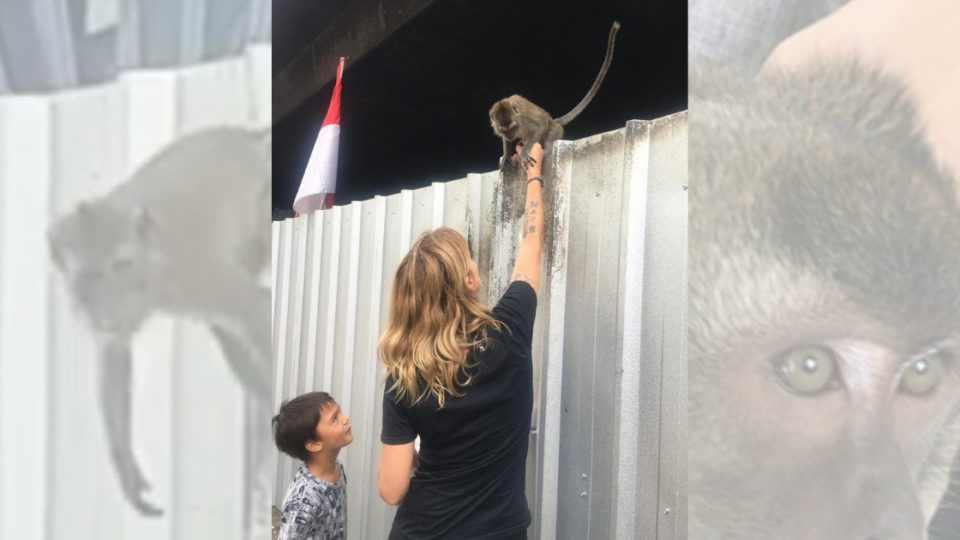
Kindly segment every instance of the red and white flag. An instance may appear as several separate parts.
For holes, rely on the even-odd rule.
[[[292,208],[300,215],[332,207],[335,193],[338,145],[340,130],[340,105],[341,81],[345,58],[341,56],[338,67],[335,86],[330,104],[308,162]]]

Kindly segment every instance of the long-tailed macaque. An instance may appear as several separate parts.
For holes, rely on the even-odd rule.
[[[99,348],[101,408],[107,430],[112,457],[125,497],[144,515],[159,515],[160,509],[146,500],[147,482],[134,455],[131,441],[131,339],[150,315],[160,312],[197,319],[209,325],[231,367],[245,388],[269,407],[270,355],[270,292],[258,283],[258,275],[269,261],[269,180],[271,171],[269,136],[237,128],[216,128],[178,139],[151,159],[123,183],[98,200],[83,202],[52,225],[49,232],[50,255],[66,281],[70,292],[95,333]]]
[[[513,95],[498,101],[490,108],[489,115],[494,133],[502,139],[503,153],[500,166],[504,168],[510,163],[510,154],[511,142],[519,140],[526,146],[519,153],[519,161],[525,168],[532,160],[525,148],[539,141],[546,152],[551,151],[553,142],[563,137],[563,127],[579,115],[594,97],[605,77],[613,57],[615,36],[621,25],[615,20],[609,32],[607,50],[601,68],[592,86],[578,104],[569,112],[563,116],[555,119],[542,108],[519,95]]]

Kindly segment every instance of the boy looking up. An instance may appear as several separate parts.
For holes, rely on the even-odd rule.
[[[338,540],[346,538],[346,476],[342,465],[337,460],[340,449],[352,442],[353,438],[348,417],[332,397],[326,392],[310,392],[284,402],[272,421],[275,440],[278,450],[303,461],[287,490],[281,509],[282,513],[279,540]]]

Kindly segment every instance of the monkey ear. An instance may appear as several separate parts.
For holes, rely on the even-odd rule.
[[[136,206],[133,211],[133,224],[137,237],[144,242],[148,242],[152,240],[156,231],[156,225],[146,208],[142,206]]]

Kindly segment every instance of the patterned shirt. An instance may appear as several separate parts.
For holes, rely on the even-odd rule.
[[[342,463],[336,462],[340,472],[340,480],[335,484],[316,478],[305,465],[301,465],[288,488],[281,508],[282,518],[278,540],[346,540],[346,476]]]

